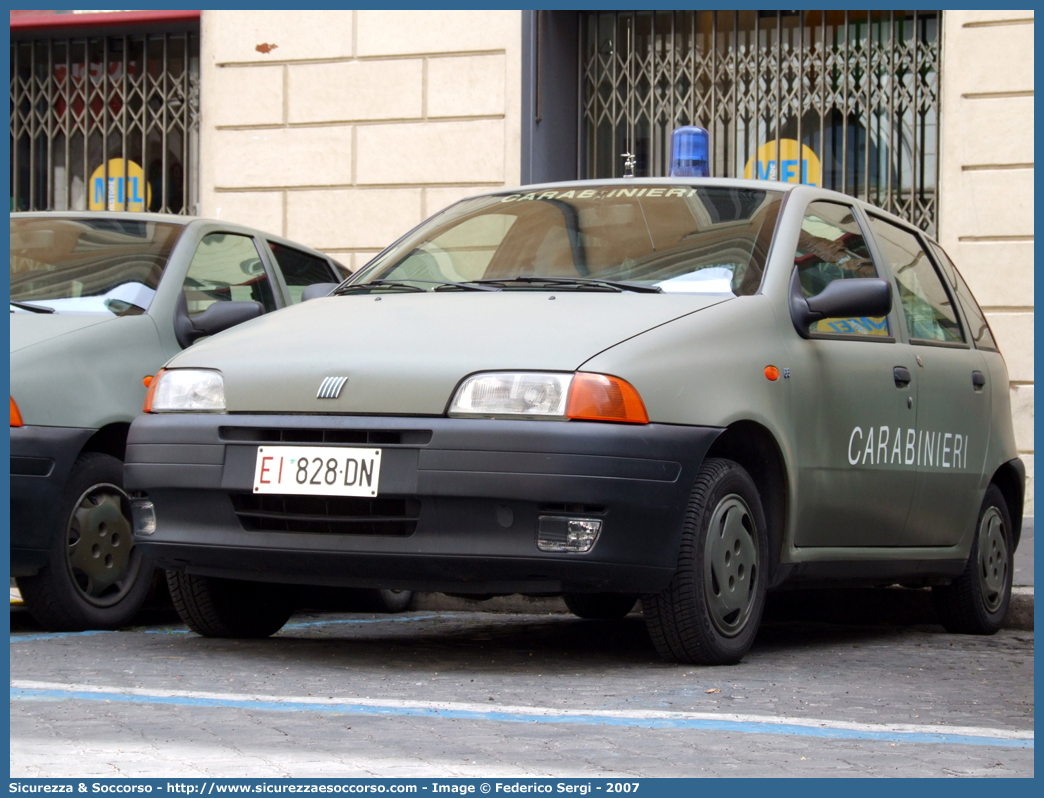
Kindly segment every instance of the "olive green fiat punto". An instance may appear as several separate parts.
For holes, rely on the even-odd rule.
[[[563,595],[570,610],[583,618],[622,618],[640,600],[653,644],[668,660],[710,664],[737,663],[753,643],[768,591],[791,584],[931,585],[939,615],[949,630],[988,635],[999,628],[1007,611],[1023,507],[1024,467],[1016,455],[1005,363],[969,289],[938,243],[904,221],[860,201],[815,187],[759,181],[669,178],[559,183],[504,191],[461,201],[422,223],[328,295],[241,326],[175,356],[150,387],[144,410],[129,432],[126,468],[137,543],[165,568],[176,605],[188,625],[205,636],[269,636],[287,621],[301,585],[334,585],[487,594]]]

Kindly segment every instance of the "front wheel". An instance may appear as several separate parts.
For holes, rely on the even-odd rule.
[[[284,585],[252,582],[194,575],[176,571],[167,571],[167,581],[173,603],[182,620],[194,631],[203,636],[218,638],[262,638],[270,636],[281,629],[294,611],[294,589]]]
[[[748,473],[735,461],[713,458],[705,461],[697,476],[686,513],[677,570],[670,584],[662,592],[641,597],[648,631],[659,654],[668,661],[705,665],[737,664],[751,647],[761,620],[767,589],[768,544],[765,520],[758,491]]]
[[[141,607],[148,593],[154,568],[134,544],[128,496],[123,489],[123,463],[116,458],[102,453],[85,452],[74,463],[64,492],[59,528],[54,531],[48,562],[36,575],[18,578],[17,583],[30,613],[37,622],[50,631],[81,631],[87,629],[116,629],[129,623]]]
[[[978,517],[975,535],[966,567],[963,573],[949,585],[932,587],[932,597],[936,610],[945,628],[952,633],[992,635],[1000,629],[1006,616],[1010,600],[1013,574],[1012,559],[1012,533],[1010,517],[1005,499],[997,486],[991,484],[987,490]]]

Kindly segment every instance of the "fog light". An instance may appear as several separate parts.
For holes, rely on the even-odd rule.
[[[592,550],[598,538],[602,525],[602,519],[553,516],[539,516],[538,522],[537,546],[543,552],[554,552],[586,553]]]
[[[134,535],[150,536],[156,532],[157,523],[154,505],[152,501],[145,499],[132,499],[131,505]]]

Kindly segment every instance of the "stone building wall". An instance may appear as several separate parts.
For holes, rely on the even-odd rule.
[[[1017,444],[1029,472],[1026,513],[1033,514],[1034,344],[1033,326],[1034,250],[1034,23],[1032,11],[945,11],[944,16],[940,134],[940,242],[955,261],[985,311],[1009,369]]]
[[[250,224],[296,239],[328,252],[353,270],[430,214],[463,196],[519,182],[520,157],[521,15],[515,11],[203,11],[201,26],[201,214]]]

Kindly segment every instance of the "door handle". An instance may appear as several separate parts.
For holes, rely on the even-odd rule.
[[[905,367],[897,366],[893,368],[893,376],[895,384],[897,388],[904,388],[908,386],[912,379],[911,372]]]
[[[972,382],[974,390],[981,390],[985,386],[986,382],[985,377],[982,372],[976,370],[972,372]]]

